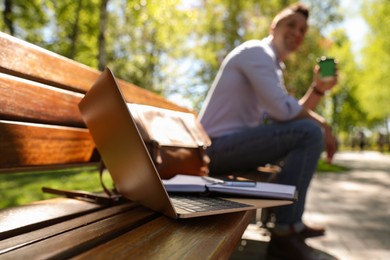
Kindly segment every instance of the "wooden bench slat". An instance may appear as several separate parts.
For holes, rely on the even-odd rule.
[[[63,198],[61,199],[47,200],[43,203],[34,204],[35,207],[22,207],[16,212],[13,210],[8,210],[8,219],[4,220],[13,226],[15,221],[11,219],[12,214],[21,214],[30,215],[37,218],[38,223],[42,223],[43,228],[32,230],[8,237],[7,239],[3,239],[0,244],[0,255],[4,253],[15,249],[65,232],[76,228],[96,222],[114,215],[128,211],[140,206],[139,204],[131,202],[124,203],[110,207],[96,204],[85,201]],[[5,213],[0,212],[0,216],[4,217]],[[41,212],[45,212],[44,216]],[[58,221],[53,220],[58,219]]]
[[[39,201],[30,204],[9,208],[0,209],[0,217],[1,221],[0,230],[0,240],[2,240],[41,228],[43,226],[54,224],[80,215],[106,207],[95,203],[85,201],[66,198],[55,198],[47,200]]]
[[[59,125],[85,127],[84,123],[78,108],[78,104],[82,98],[83,94],[72,92],[16,77],[10,76],[6,74],[0,73],[0,118],[5,119],[16,119],[22,121],[41,123],[46,123]],[[157,106],[162,106],[173,109],[177,109],[176,105],[174,106],[162,98],[142,89],[138,89],[141,94],[135,95],[132,87],[120,80],[122,86],[122,90],[131,102],[138,103],[153,104]]]
[[[27,122],[44,123],[67,126],[72,126],[85,127],[85,126],[78,108],[78,104],[84,95],[56,88],[0,73],[0,118]]]
[[[242,234],[245,230],[248,224],[254,218],[254,211],[248,211],[246,212],[240,212],[196,218],[196,219],[173,220],[165,217],[161,217],[151,222],[147,225],[144,225],[110,241],[75,257],[75,259],[89,259],[93,258],[102,259],[122,259],[125,255],[133,259],[228,259],[240,240]]]
[[[0,60],[0,72],[4,72],[8,74],[28,79],[46,84],[83,92],[88,90],[98,77],[99,71],[93,69],[87,66],[34,45],[1,32],[0,33],[0,47],[1,51]]]
[[[87,162],[91,159],[95,145],[87,129],[31,124],[25,124],[17,122],[5,121],[0,120],[0,162],[1,168],[8,168],[28,166],[61,164]]]
[[[111,240],[127,232],[145,224],[156,218],[159,214],[143,207],[139,207],[122,213],[113,215],[98,221],[89,224],[85,223],[79,227],[57,235],[40,240],[32,244],[27,245],[12,251],[6,252],[0,256],[2,259],[29,258],[33,256],[38,259],[46,259],[51,258],[62,259],[66,259]]]

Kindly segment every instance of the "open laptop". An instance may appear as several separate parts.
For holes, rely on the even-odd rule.
[[[111,70],[106,68],[82,100],[79,105],[82,116],[95,142],[97,148],[120,194],[126,198],[172,218],[186,218],[241,211],[250,210],[262,207],[282,205],[292,203],[288,201],[274,200],[245,199],[243,200],[237,199],[206,198],[202,196],[180,196],[170,197],[165,189],[138,130],[117,82]],[[212,202],[223,205],[217,209],[204,209],[200,212],[177,205],[183,198],[187,200],[200,199],[204,203]]]

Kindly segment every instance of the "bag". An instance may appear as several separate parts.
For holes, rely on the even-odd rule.
[[[206,153],[206,148],[211,145],[211,141],[201,124],[197,121],[195,115],[190,113],[175,111],[151,106],[127,103],[136,123],[139,131],[146,145],[153,162],[157,169],[162,179],[168,179],[178,174],[182,174],[203,176],[208,175],[209,170],[208,167],[210,160]]]

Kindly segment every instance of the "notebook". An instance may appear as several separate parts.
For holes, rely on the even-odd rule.
[[[169,196],[162,182],[143,141],[117,82],[111,70],[106,68],[78,105],[84,121],[88,128],[99,152],[114,182],[116,189],[126,198],[172,218],[187,218],[218,214],[250,210],[258,208],[290,204],[292,201],[276,200],[265,200],[245,198],[207,198],[203,196],[181,195]],[[191,210],[185,208],[194,199],[200,199],[199,205],[204,206],[201,210]],[[222,206],[217,209],[212,208],[219,202]],[[187,200],[187,204],[180,203],[181,199]],[[207,205],[209,201],[212,205]]]
[[[233,196],[238,194],[243,197],[245,196],[249,197],[279,199],[296,200],[297,196],[296,187],[291,185],[284,185],[275,183],[271,183],[250,181],[234,181],[227,179],[227,180],[205,176],[197,176],[177,174],[177,175],[170,179],[166,179],[162,180],[165,188],[169,193],[177,193],[190,192],[214,194],[218,194],[221,196]]]

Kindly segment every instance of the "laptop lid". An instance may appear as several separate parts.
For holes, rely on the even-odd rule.
[[[139,203],[151,209],[173,218],[178,217],[158,174],[151,160],[133,119],[131,115],[113,74],[107,67],[95,83],[82,100],[79,105],[80,110],[84,120],[95,142],[97,148],[102,157],[105,164],[108,169],[118,191],[125,197],[131,200]]]

